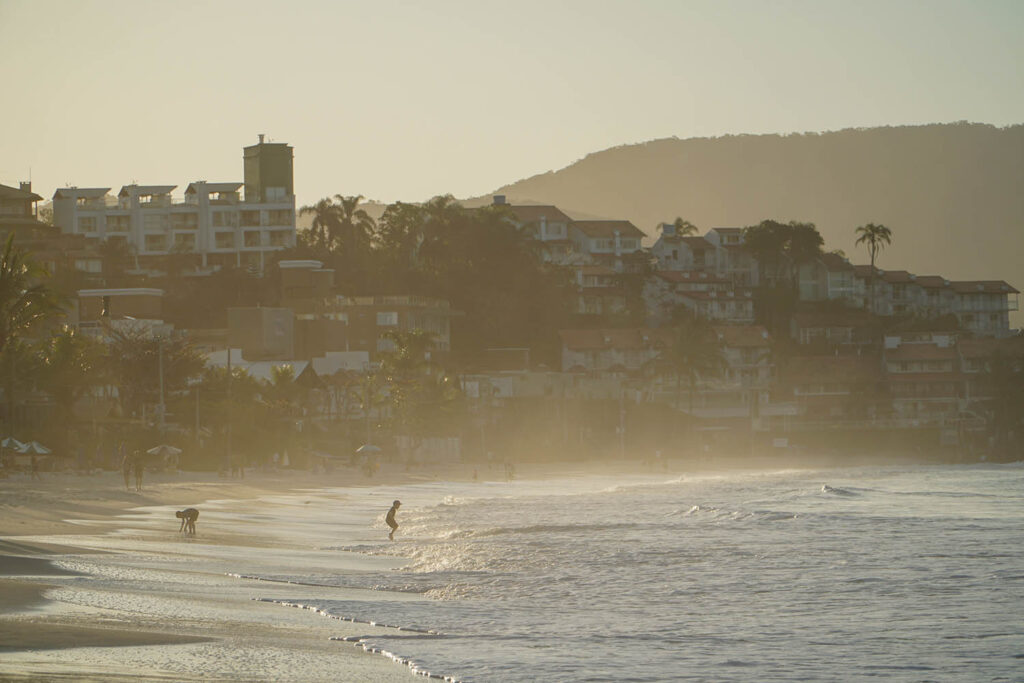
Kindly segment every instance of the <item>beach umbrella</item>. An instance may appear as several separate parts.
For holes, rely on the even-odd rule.
[[[26,447],[26,444],[13,437],[7,437],[0,440],[0,447],[8,449],[20,451]]]
[[[32,454],[43,455],[50,454],[51,450],[36,441],[32,441],[24,445],[24,448],[19,451],[23,454]]]
[[[362,455],[374,455],[378,454],[382,452],[381,448],[377,447],[376,445],[370,444],[365,444],[356,449],[355,453]]]
[[[173,446],[165,444],[161,444],[157,446],[147,450],[146,453],[152,455],[160,457],[172,456],[181,454],[182,450]]]

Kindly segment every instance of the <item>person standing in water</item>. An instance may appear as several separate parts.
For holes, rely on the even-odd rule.
[[[124,482],[127,491],[130,491],[130,482],[132,471],[132,461],[130,456],[124,452],[121,464]],[[122,447],[122,453],[124,450],[122,445]]]
[[[387,524],[391,529],[389,536],[389,540],[393,540],[393,536],[399,525],[395,519],[396,514],[401,505],[400,501],[395,499],[392,506],[387,513],[385,520]]]

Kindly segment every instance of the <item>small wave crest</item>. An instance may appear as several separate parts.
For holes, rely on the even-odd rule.
[[[827,485],[823,485],[820,492],[831,495],[851,497],[858,495],[858,494],[850,490]]]

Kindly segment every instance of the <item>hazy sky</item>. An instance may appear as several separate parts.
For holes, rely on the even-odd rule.
[[[0,122],[0,183],[14,185],[32,173],[35,191],[47,198],[61,185],[115,187],[131,182],[187,184],[190,180],[242,180],[241,149],[262,133],[295,147],[296,193],[301,204],[334,193],[362,194],[375,199],[417,201],[442,193],[471,197],[527,176],[566,166],[589,152],[650,139],[969,120],[1004,125],[1024,122],[1024,2],[864,1],[541,1],[493,2],[469,0],[330,2],[189,2],[0,0]]]

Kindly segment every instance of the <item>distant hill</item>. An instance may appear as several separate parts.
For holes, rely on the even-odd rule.
[[[681,216],[705,230],[718,226],[746,226],[767,218],[815,222],[826,241],[826,249],[843,249],[854,262],[867,263],[866,251],[854,247],[854,227],[870,222],[882,223],[893,229],[894,243],[879,258],[879,267],[963,279],[1004,279],[1024,291],[1024,124],[1002,128],[981,124],[956,123],[843,130],[834,132],[784,135],[740,135],[715,138],[664,139],[598,151],[563,169],[531,177],[494,190],[513,203],[555,204],[571,215],[582,213],[630,220],[654,239],[657,223]],[[489,197],[466,201],[473,206],[488,201]]]

